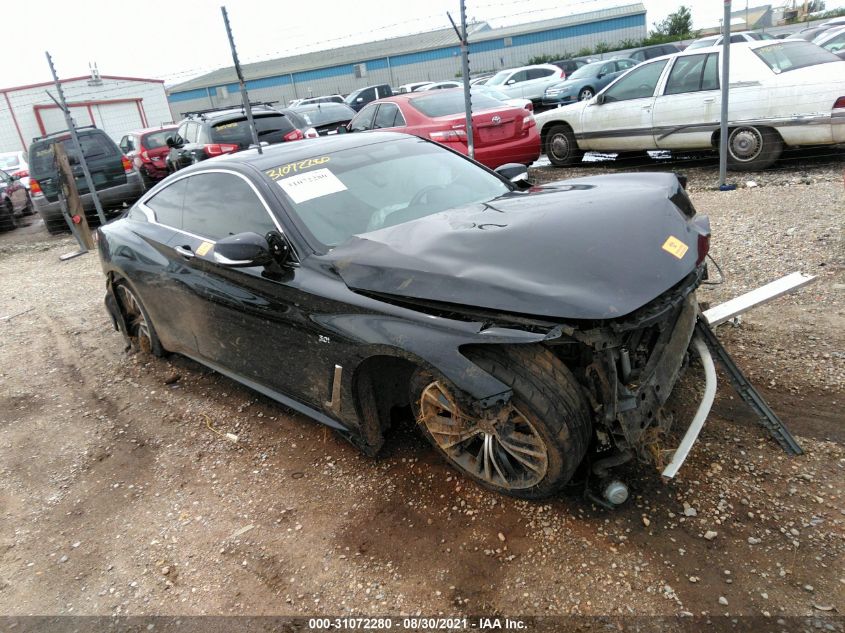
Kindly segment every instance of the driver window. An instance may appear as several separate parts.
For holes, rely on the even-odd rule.
[[[216,240],[243,232],[252,232],[264,236],[267,232],[277,229],[267,210],[249,184],[240,177],[229,173],[212,172],[195,175],[185,179],[188,184],[183,207],[182,222],[183,230],[202,237],[206,237]]]
[[[387,103],[380,104],[374,123],[374,128],[378,129],[395,127],[402,124],[397,121],[399,110],[395,104]]]
[[[512,82],[517,83],[525,81],[528,79],[528,71],[520,71],[515,73],[508,79],[508,83]]]
[[[644,64],[632,70],[626,75],[620,79],[604,92],[605,102],[622,101],[652,97],[658,82],[668,60],[661,61]]]

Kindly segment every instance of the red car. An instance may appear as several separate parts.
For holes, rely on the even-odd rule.
[[[166,142],[166,138],[173,135],[177,128],[175,125],[155,128],[148,128],[130,132],[123,136],[119,144],[122,151],[132,162],[141,175],[144,185],[148,188],[168,175],[166,160],[170,149]]]
[[[463,89],[449,89],[436,91],[405,93],[370,103],[351,120],[347,127],[349,133],[376,129],[403,132],[435,141],[464,154],[468,154]],[[523,108],[511,106],[483,94],[472,93],[473,110],[472,121],[475,160],[492,169],[507,163],[520,163],[528,165],[538,159],[541,152],[540,140],[533,114]]]

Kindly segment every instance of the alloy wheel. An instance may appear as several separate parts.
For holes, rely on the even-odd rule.
[[[544,441],[526,417],[511,403],[504,406],[494,417],[482,419],[465,414],[441,382],[435,381],[427,385],[421,394],[419,402],[420,424],[424,426],[439,447],[455,465],[493,486],[509,490],[525,489],[537,485],[545,476],[548,469],[548,450]]]
[[[129,336],[137,338],[139,349],[145,353],[151,353],[152,349],[152,342],[149,325],[139,302],[132,291],[125,285],[122,284],[118,286],[118,291],[123,309]]]

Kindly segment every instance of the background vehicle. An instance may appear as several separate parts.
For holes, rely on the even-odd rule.
[[[564,81],[553,84],[547,88],[543,96],[542,102],[543,106],[555,106],[589,99],[623,73],[638,64],[636,60],[623,58],[596,62],[583,66],[577,70]]]
[[[493,77],[493,74],[484,74],[470,79],[470,86],[482,85],[486,84],[489,79]]]
[[[177,129],[176,125],[163,127],[141,129],[130,132],[123,136],[119,144],[121,150],[133,163],[138,170],[147,189],[168,175],[167,159],[170,149],[167,143],[167,138],[172,136]]]
[[[63,131],[35,139],[28,149],[30,172],[30,193],[36,209],[41,216],[48,231],[52,234],[67,231],[67,225],[62,215],[59,197],[59,175],[54,159],[53,146],[61,142],[69,159],[88,223],[93,226],[99,225],[99,219],[74,145],[68,131]],[[103,131],[94,127],[78,128],[79,141],[104,213],[108,219],[122,212],[122,205],[134,203],[145,189],[140,175],[129,159],[123,155],[114,141]]]
[[[563,72],[561,78],[565,78],[569,76],[574,72],[592,61],[593,60],[581,59],[576,59],[565,59],[552,62],[550,64],[559,67]]]
[[[345,98],[344,103],[356,111],[360,111],[367,104],[375,100],[391,96],[395,93],[388,84],[381,84],[358,89],[352,92]]]
[[[399,86],[396,92],[398,94],[400,94],[414,91],[425,86],[432,84],[434,82],[428,81],[421,82],[415,82],[404,84]]]
[[[710,233],[707,217],[699,216],[673,174],[630,174],[593,177],[518,190],[509,180],[431,142],[405,135],[375,133],[340,136],[240,153],[188,168],[142,198],[125,217],[100,229],[99,252],[106,279],[106,304],[115,324],[136,347],[160,355],[166,350],[183,354],[333,428],[372,456],[382,447],[394,407],[410,407],[422,434],[451,466],[488,489],[517,497],[540,498],[559,492],[589,452],[654,463],[672,419],[662,409],[682,369],[697,318],[696,288],[703,278]],[[658,247],[669,234],[683,249],[680,257]]]
[[[471,94],[481,94],[495,99],[512,106],[524,108],[530,112],[534,110],[533,102],[529,99],[517,98],[513,98],[506,94],[495,88],[484,85],[471,86]]]
[[[299,99],[295,105],[305,105],[317,103],[344,103],[344,96],[335,94],[337,95],[329,95]],[[294,105],[292,102],[290,108]]]
[[[835,54],[841,59],[845,60],[845,26],[833,28],[817,36],[813,41],[813,43]]]
[[[446,81],[442,81],[429,84],[418,88],[413,91],[415,92],[421,92],[435,90],[448,89],[462,87],[463,84],[460,82],[450,80]]]
[[[289,109],[305,120],[306,124],[314,128],[320,136],[335,134],[338,127],[347,125],[357,113],[352,108],[342,103],[317,103],[308,105],[299,105]]]
[[[640,63],[644,61],[665,55],[678,53],[684,49],[680,45],[672,43],[667,43],[639,48],[632,51],[619,58],[632,59]]]
[[[802,30],[789,36],[789,40],[797,40],[812,41],[817,37],[830,29],[830,27],[824,26],[819,26],[817,27],[810,27]]]
[[[243,107],[225,107],[190,113],[179,125],[176,134],[168,138],[169,151],[167,159],[168,171],[174,172],[187,166],[213,157],[238,151],[248,147],[254,142]],[[272,144],[318,137],[318,132],[299,115],[288,109],[276,109],[267,105],[256,104],[251,107],[259,142]]]
[[[468,151],[465,124],[464,96],[462,88],[430,92],[414,92],[374,102],[362,110],[347,126],[348,131],[357,132],[384,129],[411,134],[438,142],[465,155]],[[513,107],[476,92],[472,97],[474,110],[472,118],[475,160],[491,168],[510,163],[530,164],[540,156],[540,146],[533,115],[523,108]]]
[[[504,70],[498,73],[488,80],[485,85],[495,88],[513,97],[518,97],[530,99],[537,105],[541,102],[545,89],[562,78],[565,74],[563,70],[556,66],[549,64],[544,64]]]
[[[548,111],[537,117],[546,153],[553,165],[564,166],[579,162],[583,151],[712,150],[718,146],[720,111],[719,70],[720,46],[706,49],[695,49],[640,64],[613,82],[593,99]],[[778,159],[784,147],[845,143],[845,82],[845,63],[830,52],[804,41],[773,40],[764,42],[740,43],[731,46],[731,98],[729,102],[728,166],[732,169],[763,169]]]
[[[6,152],[0,153],[0,169],[4,170],[8,175],[19,178],[22,185],[28,190],[30,177],[29,176],[27,156],[26,152],[22,151],[16,151],[12,152]]]
[[[21,182],[19,176],[11,176],[6,171],[0,170],[0,231],[15,229],[15,215],[30,215],[34,213],[31,199],[27,190]]]
[[[731,44],[743,42],[749,42],[765,40],[772,40],[777,39],[768,33],[752,31],[745,31],[731,34],[730,40]],[[722,45],[722,35],[715,35],[698,39],[689,44],[685,50],[691,50]]]

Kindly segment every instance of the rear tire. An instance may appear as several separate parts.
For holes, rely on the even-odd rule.
[[[735,171],[755,171],[764,169],[772,165],[780,156],[783,151],[784,144],[780,136],[775,130],[768,128],[759,128],[752,126],[739,126],[730,130],[728,141],[728,168]]]
[[[41,215],[49,235],[57,235],[70,232],[66,222],[62,215]]]
[[[512,399],[494,420],[479,420],[459,405],[453,396],[458,392],[447,380],[424,369],[417,369],[411,379],[411,404],[422,433],[446,461],[487,489],[519,498],[538,499],[555,494],[570,480],[586,453],[591,433],[591,417],[580,386],[564,364],[548,350],[538,346],[482,346],[466,352],[477,365],[514,390]]]
[[[580,163],[583,156],[583,151],[579,150],[572,130],[566,123],[552,126],[545,136],[544,149],[545,153],[552,164],[559,167],[570,166],[577,163]]]
[[[165,352],[147,312],[140,300],[124,279],[114,283],[113,290],[128,330],[127,334],[136,350],[159,357],[165,356]]]
[[[24,209],[23,214],[29,216],[34,215],[36,212],[34,205],[29,192],[27,192],[27,203]]]

